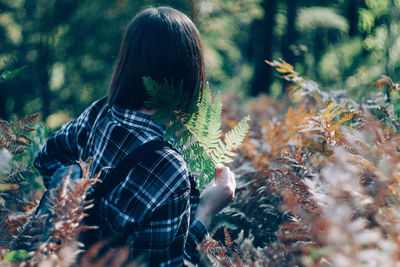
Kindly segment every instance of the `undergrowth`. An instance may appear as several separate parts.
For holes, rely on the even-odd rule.
[[[321,89],[319,84],[301,77],[290,65],[283,61],[269,62],[291,83],[289,98],[278,102],[262,95],[243,105],[235,95],[224,95],[223,122],[222,129],[229,129],[245,114],[250,113],[252,118],[250,131],[240,148],[239,157],[230,164],[237,177],[237,188],[235,200],[214,218],[210,231],[210,236],[200,246],[203,265],[227,266],[396,266],[400,264],[400,157],[398,149],[400,145],[399,107],[388,95],[398,94],[398,85],[384,76],[373,85],[380,86],[381,92],[370,96],[365,103],[356,103],[342,91],[329,92]],[[124,248],[99,258],[96,254],[104,244],[100,243],[82,253],[76,239],[79,232],[86,227],[79,224],[89,203],[83,201],[86,190],[95,180],[85,176],[77,185],[66,179],[64,183],[65,188],[55,192],[54,212],[61,215],[56,223],[59,227],[52,230],[50,236],[43,238],[41,218],[35,218],[33,210],[37,202],[21,191],[23,175],[12,178],[18,164],[12,163],[19,158],[12,155],[12,149],[2,146],[1,156],[7,164],[1,167],[1,212],[0,251],[3,261],[25,262],[34,266],[46,263],[51,266],[106,266],[124,266],[128,264],[128,250]],[[76,207],[76,212],[67,211],[70,205]],[[68,201],[65,193],[69,187]]]
[[[398,122],[398,112],[384,90],[398,91],[398,85],[384,76],[374,86],[388,86],[379,93],[371,96],[367,102],[359,104],[346,97],[343,91],[327,92],[320,89],[318,83],[301,78],[285,61],[268,62],[281,73],[283,78],[294,83],[290,88],[292,104],[286,111],[284,116],[276,116],[279,112],[270,112],[267,105],[268,98],[264,97],[265,105],[258,103],[261,97],[250,104],[253,121],[252,131],[241,148],[242,160],[235,163],[238,170],[240,186],[234,203],[220,214],[215,226],[224,225],[228,228],[216,230],[215,239],[207,239],[202,246],[204,256],[212,265],[221,266],[394,266],[399,264],[400,241],[399,207],[400,157],[399,153],[400,141]],[[230,242],[232,233],[239,238],[234,243]],[[250,236],[244,239],[241,227]]]

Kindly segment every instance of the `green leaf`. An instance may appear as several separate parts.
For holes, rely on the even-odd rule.
[[[15,184],[0,184],[0,191],[6,191],[15,190],[19,188],[19,185]]]
[[[184,125],[180,119],[175,119],[167,129],[164,135],[164,140],[168,140],[175,136],[176,133],[184,130]]]
[[[25,250],[12,250],[14,251],[10,251],[4,255],[3,261],[8,262],[16,262],[24,260],[26,260],[32,257],[32,255]]]
[[[315,260],[321,257],[321,254],[319,250],[315,248],[309,247],[311,248],[308,248],[310,255],[311,258]]]
[[[21,67],[11,71],[4,71],[0,76],[0,83],[13,79],[15,77],[24,70],[27,66],[23,66]]]
[[[201,96],[199,88],[194,99],[189,99],[183,87],[182,81],[179,86],[175,87],[172,82],[165,80],[162,83],[155,81],[148,77],[143,77],[143,84],[149,96],[145,104],[147,108],[156,110],[152,117],[154,121],[168,126],[164,135],[164,140],[169,140],[175,136],[173,147],[184,147],[181,153],[183,158],[187,161],[189,170],[192,173],[198,174],[198,183],[201,187],[215,178],[215,170],[217,165],[229,163],[235,155],[234,151],[240,144],[243,140],[249,128],[248,122],[249,116],[245,118],[226,134],[223,143],[221,130],[222,118],[222,99],[220,93],[213,99],[211,90],[208,84],[207,84]]]
[[[239,147],[241,143],[246,135],[249,129],[249,125],[248,123],[250,119],[249,115],[244,118],[232,129],[226,133],[225,137],[225,141],[227,149],[230,151],[234,150]]]

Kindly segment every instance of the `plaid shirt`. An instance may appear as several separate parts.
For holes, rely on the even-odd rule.
[[[207,233],[207,229],[202,222],[194,217],[199,198],[199,192],[193,179],[188,173],[186,164],[179,153],[169,147],[153,152],[146,158],[132,164],[132,169],[125,179],[108,195],[103,197],[100,205],[95,207],[102,215],[102,220],[99,224],[103,237],[122,233],[126,226],[134,229],[129,238],[132,258],[144,254],[150,261],[150,265],[165,266],[178,266],[183,265],[183,258],[193,262],[197,260],[197,254],[196,247],[204,238]],[[91,172],[91,176],[105,167],[115,167],[119,161],[140,145],[152,140],[162,140],[165,128],[153,122],[148,115],[114,106],[110,107],[105,97],[95,102],[82,113],[76,120],[66,124],[50,138],[35,160],[35,167],[41,172],[45,186],[49,185],[52,176],[58,168],[73,164],[81,157],[84,159],[93,158]],[[104,169],[105,175],[110,170]]]

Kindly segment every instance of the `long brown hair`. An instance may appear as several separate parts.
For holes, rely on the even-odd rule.
[[[144,107],[144,102],[148,96],[145,91],[142,81],[143,76],[148,76],[155,80],[161,82],[165,79],[170,82],[174,82],[176,86],[183,81],[183,87],[190,95],[195,96],[198,89],[203,90],[205,82],[205,74],[204,59],[200,37],[200,35],[192,21],[184,13],[169,7],[152,7],[142,11],[133,18],[128,25],[124,35],[108,95],[108,100],[109,104],[131,109],[140,109]]]

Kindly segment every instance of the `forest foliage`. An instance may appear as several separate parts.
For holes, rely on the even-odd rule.
[[[300,72],[332,89],[346,89],[347,96],[361,100],[367,92],[376,90],[368,85],[384,74],[395,80],[399,80],[398,74],[400,49],[398,37],[399,21],[399,2],[394,0],[371,1],[367,0],[346,1],[342,0],[327,1],[261,0],[150,0],[146,1],[106,0],[37,0],[33,2],[24,0],[5,0],[0,3],[0,70],[1,74],[26,65],[30,71],[22,70],[20,77],[0,84],[0,118],[8,120],[15,114],[28,114],[40,113],[43,120],[52,130],[81,113],[85,107],[106,94],[125,25],[141,9],[150,5],[169,5],[182,11],[190,16],[201,33],[207,69],[207,78],[212,88],[222,91],[235,91],[241,95],[267,93],[275,97],[285,93],[286,83],[273,73],[264,60],[282,57]]]
[[[213,97],[210,86],[206,83],[204,90],[198,89],[196,95],[193,97],[185,93],[182,81],[179,86],[175,86],[166,80],[160,83],[148,77],[144,77],[143,82],[144,86],[150,98],[145,103],[146,107],[151,110],[156,110],[151,119],[163,125],[168,125],[163,140],[168,141],[173,137],[173,147],[181,150],[181,153],[184,159],[188,164],[188,168],[191,173],[196,175],[199,186],[201,187],[209,183],[212,179],[216,178],[216,169],[228,163],[232,162],[236,155],[235,150],[240,146],[248,131],[250,116],[245,117],[222,137],[222,101],[220,93]]]
[[[240,148],[239,155],[230,165],[235,171],[237,179],[237,190],[235,200],[214,218],[210,230],[211,235],[199,248],[203,255],[202,260],[204,264],[219,266],[286,266],[290,265],[309,266],[351,266],[367,264],[377,266],[398,264],[399,240],[399,181],[400,159],[398,149],[400,142],[398,115],[395,105],[387,99],[386,91],[392,91],[390,95],[398,94],[397,85],[385,76],[373,83],[381,92],[370,95],[364,103],[359,103],[335,91],[323,91],[318,83],[304,78],[283,60],[270,62],[280,74],[293,82],[289,97],[278,102],[266,96],[260,96],[243,105],[236,94],[223,94],[222,101],[231,105],[224,105],[222,129],[228,129],[246,113],[251,113],[250,131]],[[97,252],[104,244],[98,244],[78,258],[79,245],[76,241],[77,234],[86,228],[79,223],[89,203],[83,201],[87,188],[97,179],[86,176],[76,184],[66,177],[62,187],[56,191],[52,210],[58,215],[58,227],[52,230],[47,238],[43,238],[43,221],[32,213],[39,197],[31,193],[37,190],[25,180],[24,172],[19,176],[14,176],[22,170],[16,168],[21,158],[14,155],[8,162],[12,162],[2,174],[2,184],[17,184],[0,192],[4,201],[1,205],[2,235],[1,251],[3,261],[28,261],[33,265],[47,264],[52,265],[79,266],[83,261],[101,264],[110,260],[121,266],[128,264],[127,251],[123,249],[96,259]],[[12,122],[6,124],[31,128],[28,119],[20,119],[24,124]],[[22,185],[28,186],[31,190],[20,190]],[[89,165],[82,164],[82,169],[87,169]]]
[[[263,266],[360,266],[364,265],[383,266],[398,264],[399,238],[398,212],[399,206],[399,140],[398,113],[385,94],[394,85],[385,76],[372,85],[382,86],[380,95],[370,95],[366,103],[358,103],[334,92],[321,91],[318,84],[300,77],[285,61],[275,61],[271,64],[286,78],[296,77],[290,95],[294,105],[285,110],[285,116],[277,116],[277,110],[269,109],[268,105],[282,108],[283,103],[275,104],[266,97],[253,100],[251,104],[254,120],[249,137],[242,146],[243,160],[235,165],[243,174],[236,199],[232,205],[220,214],[215,225],[217,229],[224,225],[225,230],[216,232],[217,241],[211,238],[201,246],[209,262],[217,266],[244,266],[253,264]]]
[[[222,125],[213,125],[211,148],[221,136],[249,113],[251,117],[249,133],[238,150],[238,157],[228,165],[236,171],[237,187],[235,200],[213,219],[209,238],[199,247],[204,264],[219,266],[293,266],[356,266],[360,265],[389,266],[399,265],[400,239],[399,189],[400,175],[400,131],[399,62],[400,50],[398,32],[399,26],[400,2],[393,0],[324,1],[227,0],[177,1],[143,1],[147,4],[168,4],[189,14],[202,33],[209,82],[224,93],[213,100],[208,92],[205,97],[213,110],[204,109],[208,117],[223,115]],[[0,149],[0,249],[1,265],[25,262],[35,266],[49,265],[78,266],[137,266],[128,262],[129,249],[123,248],[99,258],[97,254],[105,244],[101,242],[82,254],[76,238],[84,228],[80,223],[90,203],[84,201],[88,188],[97,178],[85,176],[77,184],[66,178],[61,188],[54,192],[53,212],[57,215],[56,228],[45,234],[43,220],[34,213],[43,190],[38,173],[32,166],[33,159],[47,137],[47,129],[36,123],[38,111],[45,123],[53,129],[81,112],[83,108],[106,92],[124,26],[134,13],[144,6],[138,1],[87,1],[52,0],[22,1],[7,0],[0,3],[0,43],[4,51],[0,51],[4,64],[0,65]],[[180,122],[171,123],[168,137],[182,129]],[[269,92],[243,102],[244,91],[253,94]],[[189,135],[183,131],[178,143],[182,144],[189,140]],[[80,162],[83,171],[91,166]],[[286,60],[264,61],[281,57]],[[182,117],[183,125],[191,119]]]

